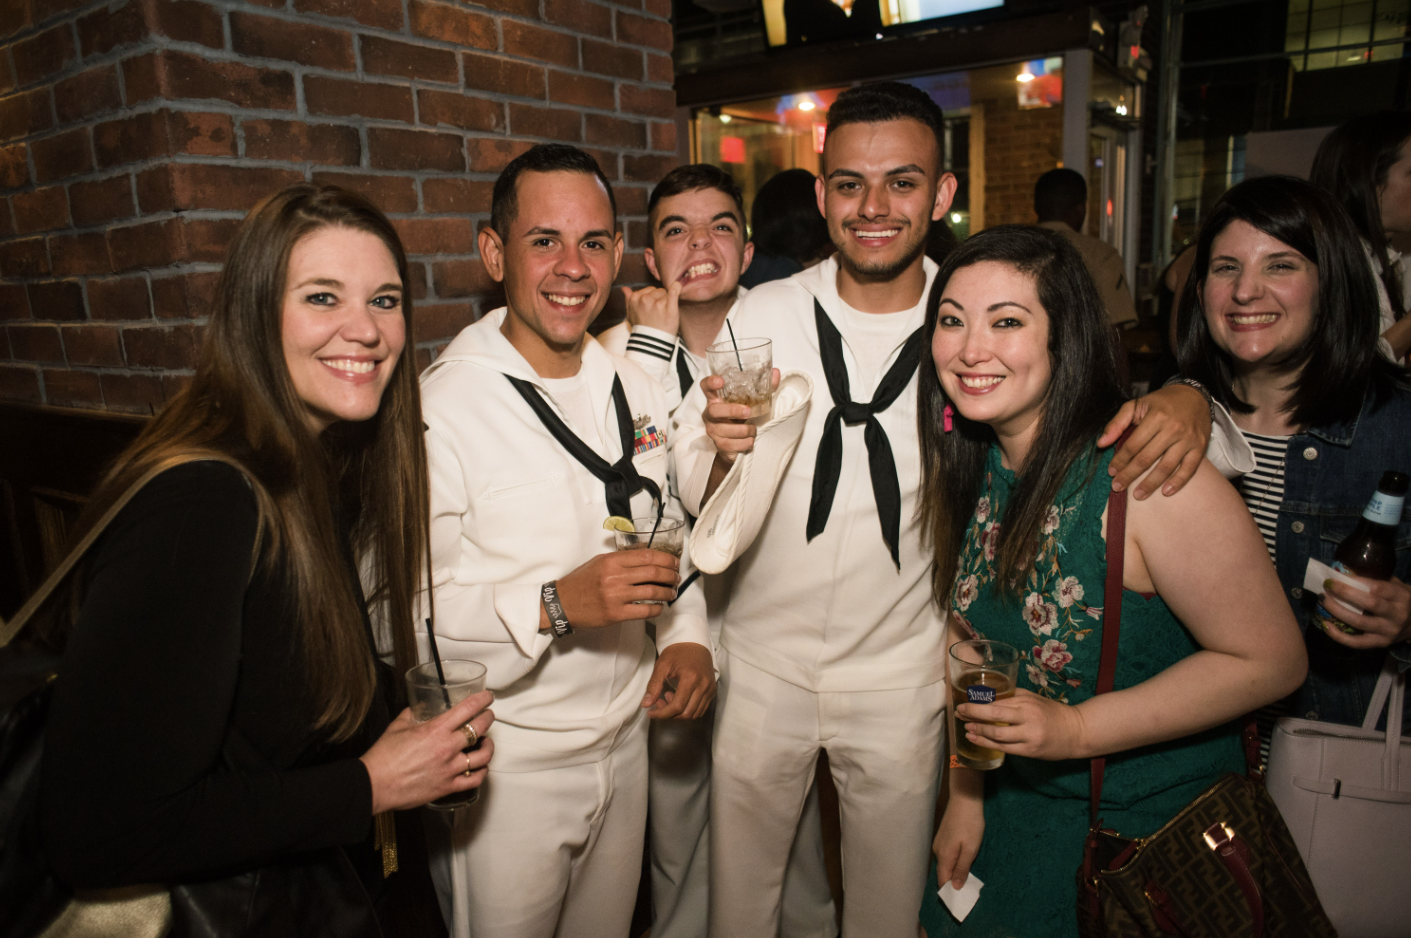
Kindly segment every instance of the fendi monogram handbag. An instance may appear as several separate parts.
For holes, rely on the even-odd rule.
[[[1078,926],[1082,938],[1262,938],[1267,935],[1335,938],[1336,933],[1320,903],[1306,869],[1280,813],[1266,791],[1258,767],[1257,740],[1250,725],[1244,733],[1248,775],[1226,774],[1150,837],[1131,840],[1101,826],[1099,810],[1105,759],[1092,759],[1090,827],[1078,876]],[[1102,647],[1096,693],[1113,690],[1120,625],[1126,497],[1124,492],[1111,494],[1108,507],[1107,560]]]

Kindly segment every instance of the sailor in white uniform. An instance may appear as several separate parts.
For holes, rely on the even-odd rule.
[[[716,679],[701,591],[675,591],[690,561],[658,550],[615,551],[608,516],[685,518],[667,480],[669,411],[658,383],[634,365],[607,352],[585,332],[606,301],[623,250],[610,189],[593,158],[571,146],[541,144],[512,162],[496,184],[491,224],[479,237],[487,272],[505,284],[508,306],[487,314],[455,339],[422,378],[431,480],[432,584],[442,655],[482,661],[496,696],[496,758],[478,805],[459,811],[447,846],[433,852],[433,873],[452,936],[621,938],[629,929],[640,874],[647,805],[647,718],[697,718],[711,705]],[[648,621],[655,625],[655,648],[647,635]]]
[[[676,167],[653,188],[647,208],[651,245],[643,252],[649,269],[662,286],[627,290],[627,319],[600,334],[599,340],[610,352],[623,355],[659,380],[672,413],[695,384],[709,372],[704,351],[709,345],[729,338],[725,325],[748,291],[737,282],[752,260],[753,246],[746,237],[742,194],[728,173],[707,163]],[[710,746],[715,717],[713,709],[698,721],[654,721],[649,736],[649,808],[654,938],[706,938],[708,925]],[[816,789],[811,787],[784,877],[780,938],[834,938],[839,933],[823,857],[821,821]],[[704,592],[713,639],[717,640],[733,570],[696,581]]]

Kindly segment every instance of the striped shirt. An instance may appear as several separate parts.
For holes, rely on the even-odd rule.
[[[1283,501],[1285,456],[1291,437],[1262,435],[1240,430],[1254,452],[1256,468],[1241,478],[1239,485],[1240,491],[1260,530],[1272,561],[1276,559],[1275,545],[1278,513]],[[1261,767],[1267,766],[1273,724],[1281,717],[1289,715],[1291,711],[1290,700],[1283,699],[1260,708],[1253,713],[1259,738]]]
[[[1257,468],[1242,477],[1239,484],[1240,492],[1262,534],[1271,558],[1276,561],[1275,547],[1278,513],[1283,500],[1285,455],[1291,437],[1261,435],[1241,430],[1242,435],[1252,448]]]

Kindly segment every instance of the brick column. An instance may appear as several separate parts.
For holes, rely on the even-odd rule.
[[[496,300],[475,248],[476,231],[487,221],[492,181],[504,164],[539,140],[567,141],[589,148],[614,184],[629,249],[619,283],[642,282],[646,202],[651,183],[676,164],[670,0],[488,0],[482,5],[421,0],[132,0],[120,3],[62,0],[0,0],[0,356],[0,399],[146,413],[156,409],[189,378],[220,260],[238,220],[260,197],[293,181],[331,182],[364,192],[395,220],[411,256],[420,366]]]

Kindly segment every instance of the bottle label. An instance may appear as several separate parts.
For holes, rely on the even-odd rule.
[[[1404,503],[1404,496],[1394,496],[1378,491],[1373,494],[1363,515],[1365,519],[1378,524],[1395,526],[1400,522]]]
[[[995,688],[978,684],[976,685],[969,685],[966,689],[968,702],[976,704],[990,704],[994,702],[996,693]]]
[[[1318,602],[1313,619],[1314,624],[1324,632],[1328,632],[1330,628],[1336,628],[1348,635],[1362,635],[1363,631],[1346,624],[1329,612],[1323,604]],[[1357,574],[1339,561],[1334,561],[1331,565],[1336,571],[1353,576]]]

